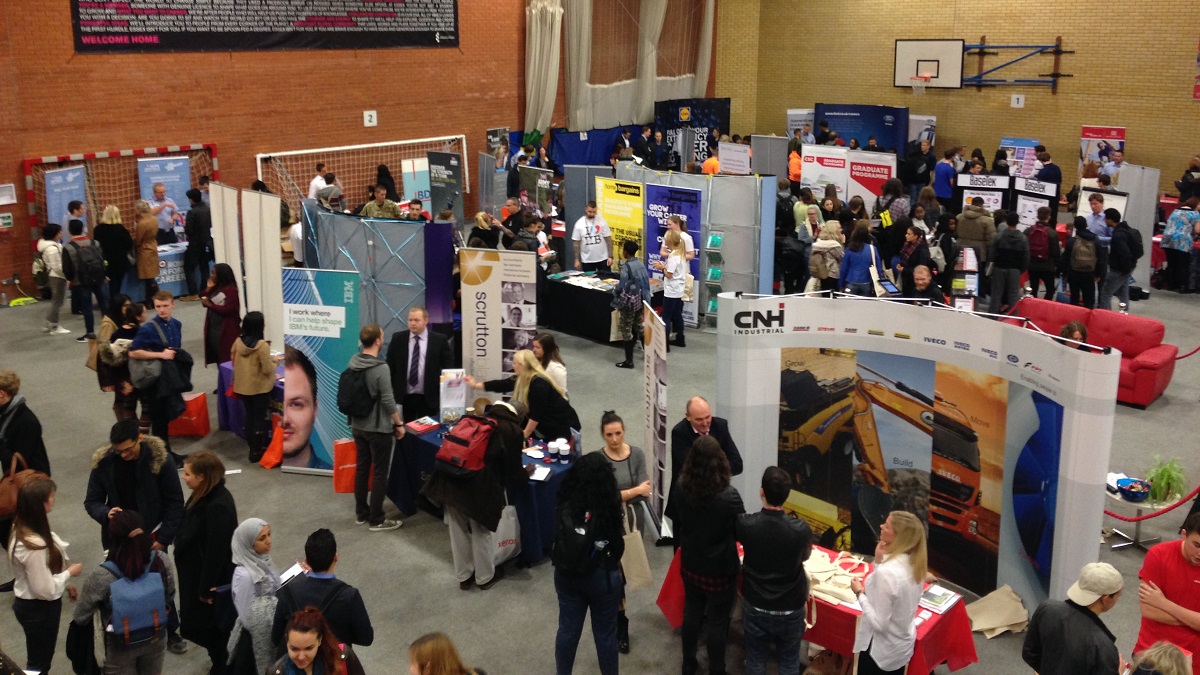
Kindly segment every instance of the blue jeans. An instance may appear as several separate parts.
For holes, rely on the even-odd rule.
[[[863,283],[848,282],[846,285],[846,292],[857,296],[868,297],[875,297],[873,286],[871,282],[861,282]]]
[[[101,283],[93,286],[77,285],[71,287],[72,298],[82,312],[85,324],[85,331],[87,335],[95,335],[95,321],[94,306],[91,299],[94,295],[102,312],[108,310],[108,283]]]
[[[1112,309],[1111,302],[1113,295],[1118,295],[1120,301],[1128,307],[1130,301],[1129,296],[1129,287],[1130,273],[1109,268],[1106,275],[1102,281],[1100,292],[1096,307],[1104,309]]]
[[[610,570],[602,566],[586,577],[579,578],[567,575],[556,569],[553,576],[559,604],[559,619],[555,647],[556,675],[572,675],[578,645],[582,632],[584,619],[590,609],[593,636],[601,675],[618,675],[617,617],[624,586],[620,571],[616,569]]]
[[[743,616],[746,675],[765,675],[768,658],[772,641],[777,645],[779,665],[778,671],[779,675],[800,675],[800,646],[805,629],[805,608],[798,609],[787,615],[779,615],[769,614],[760,610],[743,600]]]

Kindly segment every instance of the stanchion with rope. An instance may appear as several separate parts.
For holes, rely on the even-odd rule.
[[[1189,357],[1199,352],[1200,352],[1200,345],[1197,348],[1185,354],[1175,357],[1175,360],[1181,360],[1185,358]]]
[[[1175,509],[1194,498],[1198,494],[1200,494],[1200,485],[1192,491],[1176,502],[1157,511],[1147,514],[1141,516],[1131,517],[1121,515],[1108,510],[1104,510],[1104,514],[1124,522],[1129,522],[1136,523],[1163,515]],[[1134,501],[1129,503],[1136,504]]]

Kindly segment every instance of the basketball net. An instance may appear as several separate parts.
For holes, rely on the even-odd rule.
[[[931,76],[915,76],[910,78],[910,82],[914,95],[924,95],[926,90],[927,83],[931,80]]]

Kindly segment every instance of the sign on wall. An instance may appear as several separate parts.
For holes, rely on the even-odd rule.
[[[680,99],[655,102],[654,128],[664,130],[664,141],[669,146],[674,147],[681,128],[692,128],[695,132],[694,147],[696,163],[708,158],[708,135],[713,128],[719,129],[723,134],[729,133],[731,98],[696,99]],[[686,157],[687,153],[681,151],[681,155]]]
[[[465,371],[480,380],[492,380],[513,374],[513,356],[517,350],[530,349],[537,332],[537,254],[533,252],[464,248],[459,251],[462,290],[463,362]]]
[[[138,168],[139,190],[142,199],[149,200],[153,199],[153,185],[160,183],[165,187],[167,198],[174,202],[177,211],[182,215],[190,209],[190,201],[185,194],[191,187],[190,160],[187,156],[173,156],[138,159]]]
[[[253,2],[196,2],[192,0],[140,0],[136,3],[113,3],[88,0],[70,0],[76,53],[215,51],[248,51],[294,49],[352,49],[402,47],[459,47],[457,0],[430,0],[380,3],[376,0],[338,0],[334,2],[297,2],[293,0],[257,0]]]
[[[642,184],[603,178],[596,178],[596,199],[598,214],[607,222],[612,233],[613,249],[613,268],[616,269],[621,259],[620,253],[624,240],[634,240],[641,251],[647,246],[644,235],[645,225],[643,218],[643,198],[644,188]]]
[[[77,200],[86,204],[86,178],[85,167],[83,165],[47,171],[44,176],[46,197],[46,223],[56,223],[62,226],[65,240],[69,240],[70,236],[67,232],[67,227],[70,219],[67,208],[68,204],[72,201]],[[87,220],[85,216],[84,222],[86,232]]]
[[[332,472],[334,443],[339,440],[353,438],[345,416],[337,410],[338,377],[359,349],[359,274],[355,272],[293,268],[283,268],[283,315],[285,344],[299,352],[299,367],[285,367],[283,427],[285,431],[283,453],[283,470],[304,473]]]
[[[645,184],[645,227],[646,237],[645,258],[647,270],[653,277],[663,278],[663,273],[653,268],[653,264],[662,259],[661,252],[670,216],[678,214],[694,243],[695,257],[689,262],[689,271],[695,279],[700,280],[700,262],[702,253],[701,220],[702,192],[697,190],[652,184]],[[691,301],[684,302],[683,313],[684,322],[693,327],[698,325],[699,293],[694,293]]]

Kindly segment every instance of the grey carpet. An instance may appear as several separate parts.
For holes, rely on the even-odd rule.
[[[183,453],[204,448],[217,452],[231,469],[245,470],[227,479],[242,518],[259,515],[273,525],[275,564],[281,569],[303,556],[303,541],[312,529],[328,526],[339,536],[338,576],[362,589],[376,629],[375,644],[359,651],[368,673],[405,673],[408,643],[428,631],[445,631],[457,642],[466,660],[496,675],[552,672],[557,611],[551,568],[546,562],[527,570],[509,569],[507,577],[490,590],[459,591],[452,572],[448,539],[443,524],[423,514],[406,519],[402,530],[374,534],[355,526],[351,495],[334,495],[327,479],[268,472],[247,463],[244,442],[229,433],[216,431],[205,439],[180,439],[175,447]],[[89,568],[101,562],[98,527],[82,510],[91,452],[105,442],[111,421],[111,396],[98,391],[93,373],[83,367],[87,347],[72,340],[82,332],[81,317],[66,317],[72,335],[50,337],[38,331],[46,304],[0,310],[0,368],[17,370],[23,378],[22,390],[41,419],[59,491],[51,525],[70,544],[69,555]],[[1195,414],[1200,393],[1200,357],[1180,362],[1167,394],[1145,411],[1118,406],[1110,466],[1116,471],[1142,472],[1156,452],[1181,455],[1192,482],[1200,478],[1200,458],[1181,434],[1183,424]],[[597,423],[603,410],[614,409],[625,416],[630,443],[642,444],[640,371],[617,370],[620,349],[561,335],[572,397],[585,426],[585,446],[595,449],[602,443]],[[670,631],[655,605],[656,588],[630,592],[629,603],[633,652],[620,660],[625,672],[677,673],[681,658],[678,633]],[[686,349],[675,349],[670,356],[671,420],[679,419],[688,395],[714,395],[715,336],[692,331]],[[1140,621],[1134,585],[1143,554],[1136,550],[1111,551],[1103,545],[1099,557],[1122,570],[1130,590],[1104,619],[1116,635],[1122,653],[1129,655]],[[1133,311],[1166,321],[1168,341],[1190,351],[1200,330],[1195,297],[1158,292],[1151,301],[1134,303]],[[960,672],[997,674],[1029,672],[1020,659],[1021,636],[1004,635],[991,641],[976,637],[981,664]],[[12,595],[0,597],[0,639],[9,654],[24,663],[24,640],[9,608]],[[176,314],[184,323],[185,347],[199,355],[203,308],[197,303],[184,303]],[[207,673],[207,656],[195,645],[185,656],[167,655],[166,673]],[[196,391],[209,392],[211,418],[216,429],[215,368],[197,369]],[[1174,537],[1182,514],[1172,514],[1145,524],[1146,536]],[[598,668],[588,628],[579,647],[576,673],[594,673]],[[733,673],[741,672],[740,624],[733,623],[728,658]],[[651,566],[659,580],[669,562],[669,549],[650,549]],[[54,673],[70,672],[62,651],[69,609],[65,609]],[[757,507],[756,500],[748,496],[747,507]]]

